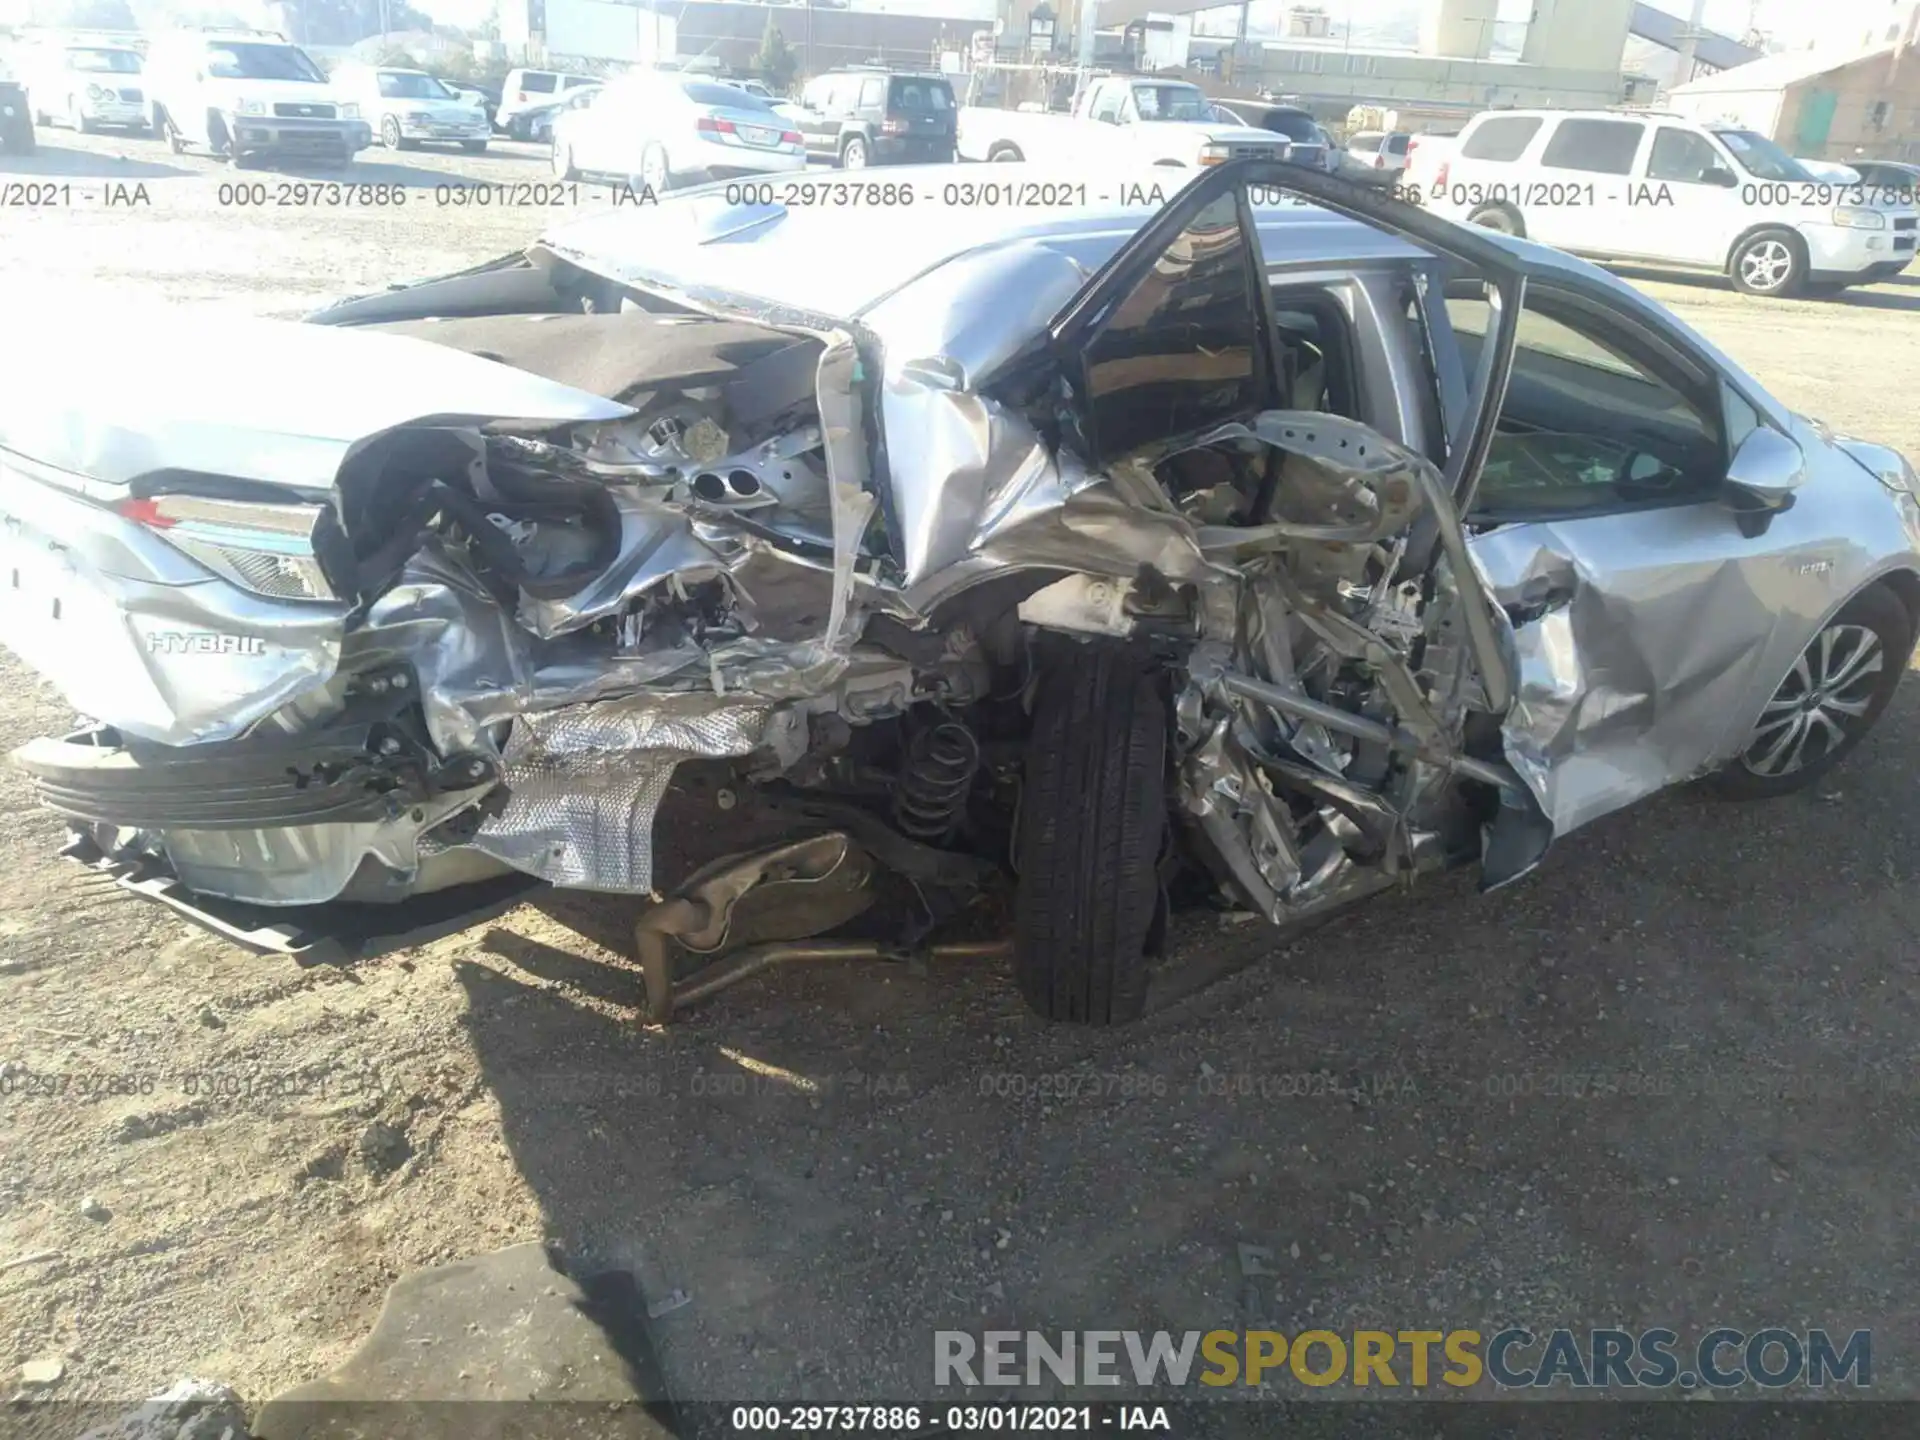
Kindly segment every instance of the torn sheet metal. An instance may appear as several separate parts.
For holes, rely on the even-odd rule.
[[[1833,601],[1820,556],[1831,552],[1830,538],[1810,535],[1805,549],[1793,534],[1795,511],[1776,517],[1764,550],[1741,536],[1722,505],[1706,504],[1552,522],[1507,525],[1476,537],[1473,554],[1512,621],[1520,681],[1504,730],[1507,753],[1560,835],[1665,787],[1696,777],[1736,751],[1763,697],[1775,687]]]
[[[520,718],[503,754],[507,802],[502,812],[486,819],[473,843],[475,848],[559,886],[623,893],[649,893],[653,887],[653,819],[678,764],[690,758],[743,756],[765,746],[790,765],[805,745],[805,720],[799,713],[756,701],[719,703],[710,697],[638,696]]]

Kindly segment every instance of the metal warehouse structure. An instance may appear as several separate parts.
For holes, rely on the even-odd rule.
[[[1730,121],[1768,136],[1798,156],[1844,162],[1856,158],[1920,160],[1920,59],[1911,29],[1903,39],[1857,51],[1815,50],[1776,55],[1673,88],[1667,101],[1673,109],[1700,121]]]

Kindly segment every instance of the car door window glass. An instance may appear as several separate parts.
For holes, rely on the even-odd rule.
[[[1650,180],[1704,183],[1707,172],[1715,168],[1726,169],[1718,152],[1706,138],[1690,131],[1667,126],[1658,127],[1649,159],[1647,174]]]
[[[1691,502],[1713,494],[1726,473],[1723,421],[1715,406],[1702,404],[1613,337],[1593,333],[1580,322],[1540,311],[1531,301],[1521,316],[1511,377],[1495,438],[1476,491],[1476,519],[1509,520],[1608,511],[1650,504]],[[1469,369],[1476,361],[1491,313],[1484,299],[1448,298],[1448,316]]]
[[[1483,121],[1461,147],[1462,158],[1500,162],[1511,162],[1519,159],[1540,129],[1543,121],[1537,116],[1500,117]]]
[[[1115,309],[1085,350],[1084,388],[1094,444],[1103,460],[1112,461],[1154,442],[1185,434],[1255,409],[1263,392],[1257,376],[1258,322],[1264,307],[1252,292],[1252,265],[1238,217],[1237,197],[1230,192],[1203,208]]]
[[[1628,175],[1645,129],[1641,122],[1588,119],[1566,119],[1561,122],[1545,149],[1540,163],[1547,167],[1607,174]]]
[[[1092,119],[1117,123],[1119,120],[1123,93],[1118,87],[1106,86],[1095,93],[1091,114]]]

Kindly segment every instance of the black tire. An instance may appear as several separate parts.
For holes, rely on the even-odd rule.
[[[163,107],[155,106],[152,122],[155,135],[167,142],[171,153],[178,155],[185,152],[186,143]]]
[[[1006,143],[994,145],[987,157],[988,161],[994,163],[1018,163],[1024,161],[1024,156],[1017,146]]]
[[[1480,206],[1469,215],[1468,223],[1487,229],[1495,233],[1524,238],[1526,225],[1520,215],[1509,207],[1497,204]]]
[[[0,151],[26,156],[36,154],[37,140],[32,119],[24,110],[13,116],[4,133],[0,133]]]
[[[670,192],[676,180],[671,170],[667,153],[658,144],[649,144],[643,152],[640,172],[630,180],[630,188],[642,193],[650,192],[656,197]]]
[[[864,137],[857,135],[847,137],[841,144],[839,155],[840,168],[853,169],[867,168],[870,162],[868,144]]]
[[[467,154],[482,154],[488,149],[488,142],[484,140],[461,141],[461,149]]]
[[[69,96],[69,123],[76,134],[87,135],[94,133],[95,127],[86,116],[77,96]]]
[[[1712,777],[1712,788],[1732,799],[1765,799],[1789,794],[1815,783],[1842,760],[1868,734],[1893,697],[1911,657],[1915,642],[1915,620],[1897,595],[1882,585],[1858,594],[1821,628],[1759,717],[1742,753]],[[1845,647],[1852,634],[1870,634],[1878,644],[1878,667],[1848,684],[1828,689],[1829,701],[1862,706],[1857,716],[1807,703],[1811,698],[1804,680],[1821,670],[1821,647],[1830,634],[1834,636],[1828,670],[1844,665],[1852,652]],[[1808,734],[1800,749],[1819,743],[1817,751],[1791,769],[1769,774],[1763,761],[1776,743],[1789,743],[1796,724]],[[1809,708],[1827,717],[1822,725],[1799,717]],[[1841,730],[1838,740],[1831,739],[1832,727]]]
[[[1759,231],[1742,239],[1735,247],[1729,260],[1728,275],[1734,286],[1741,293],[1769,298],[1796,296],[1806,283],[1808,272],[1807,252],[1800,236],[1791,230],[1774,228]]]
[[[1047,1020],[1094,1025],[1119,1024],[1139,1018],[1146,1001],[1149,947],[1162,901],[1158,865],[1166,832],[1167,711],[1156,676],[1136,652],[1114,645],[1061,644],[1045,658],[1028,746],[1016,852],[1019,879],[1015,910],[1015,975],[1023,997],[1035,1012]]]

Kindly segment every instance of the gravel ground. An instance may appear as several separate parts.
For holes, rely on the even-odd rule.
[[[664,1033],[637,1023],[637,976],[618,952],[631,904],[560,896],[433,946],[341,971],[248,958],[55,861],[58,829],[9,770],[0,779],[0,1061],[61,1084],[0,1096],[0,1366],[63,1356],[62,1395],[112,1400],[206,1374],[257,1400],[335,1365],[367,1330],[390,1280],[419,1265],[542,1235],[692,1297],[658,1324],[670,1382],[689,1399],[906,1397],[928,1390],[935,1328],[1471,1327],[1873,1327],[1877,1392],[1914,1395],[1920,1265],[1907,1241],[1920,1201],[1914,1098],[1917,815],[1905,804],[1920,757],[1920,687],[1908,686],[1867,744],[1816,793],[1742,809],[1680,791],[1590,827],[1514,890],[1484,900],[1459,876],[1381,901],[1291,944],[1212,918],[1185,926],[1180,957],[1251,962],[1221,983],[1114,1034],[1042,1029],[993,965],[816,969],[743,984]],[[314,210],[220,206],[216,187],[240,177],[150,143],[45,132],[40,156],[4,162],[0,180],[70,182],[71,205],[0,213],[1,295],[160,293],[271,314],[517,248],[541,226],[539,207],[434,205],[436,184],[546,179],[538,151],[362,159],[355,180],[408,186],[404,206]],[[1920,285],[1886,285],[1833,302],[1753,302],[1713,283],[1646,284],[1794,406],[1919,454]],[[0,661],[0,746],[64,724],[66,708],[10,661]],[[102,186],[146,184],[151,208],[109,208]],[[1547,1096],[1563,1076],[1589,1077],[1581,1098]],[[1270,1251],[1256,1285],[1243,1272],[1248,1246]]]

